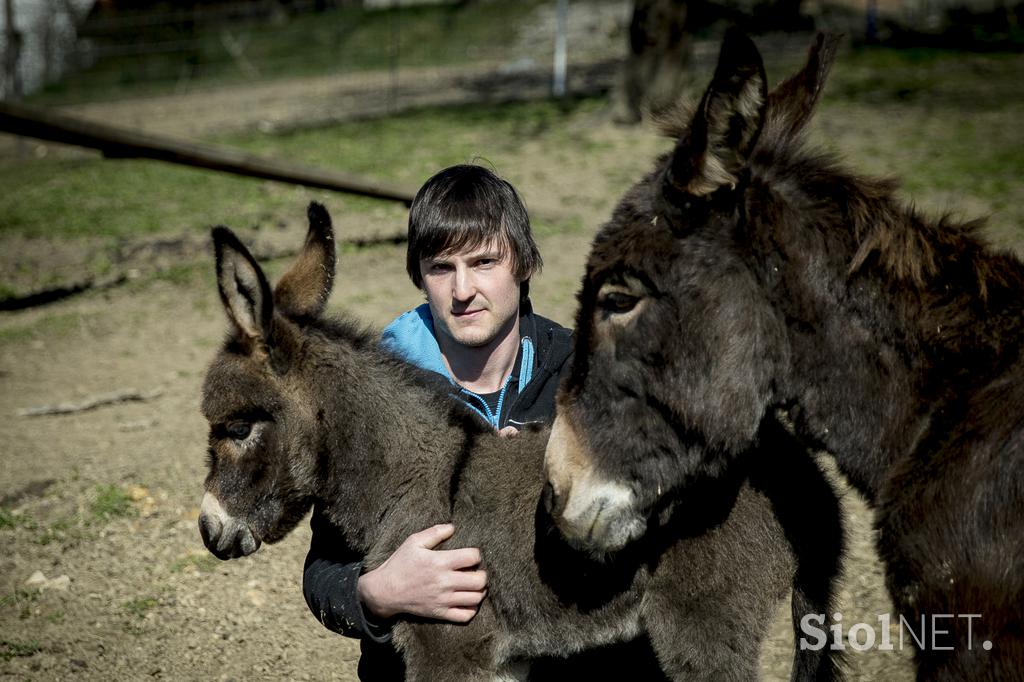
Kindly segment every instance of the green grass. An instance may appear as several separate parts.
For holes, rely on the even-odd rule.
[[[213,572],[222,562],[211,554],[190,554],[172,562],[167,569],[172,573],[181,573],[193,567],[197,572],[205,573]]]
[[[0,608],[6,608],[10,606],[19,606],[25,604],[35,603],[39,598],[39,592],[35,590],[26,590],[20,589],[8,595],[0,597]]]
[[[41,525],[34,522],[31,529],[38,532],[33,541],[40,545],[48,545],[52,543],[59,543],[64,544],[70,539],[85,536],[80,532],[81,528],[77,518],[65,517],[56,520],[48,525]]]
[[[130,496],[123,488],[115,484],[96,486],[95,496],[90,506],[90,513],[94,521],[106,521],[120,517],[133,516],[135,512]]]
[[[14,592],[1,598],[0,599],[0,609],[6,610],[10,609],[17,612],[17,615],[20,620],[28,619],[32,614],[32,607],[40,600],[40,593],[36,590],[31,590],[19,589]]]
[[[260,79],[306,76],[338,72],[348,73],[402,66],[433,66],[470,62],[483,56],[505,60],[516,34],[507,27],[518,25],[544,0],[527,0],[514,2],[495,1],[366,11],[351,7],[295,16],[282,26],[267,22],[231,25],[230,31],[244,46],[245,58],[256,68]],[[191,37],[169,28],[157,26],[138,37],[152,43],[198,39],[199,46],[190,53],[182,51],[160,54],[104,58],[86,70],[75,73],[32,98],[33,102],[46,104],[147,95],[172,91],[183,82],[206,87],[250,80],[251,76],[230,57],[222,41],[223,26],[212,26]]]
[[[0,234],[33,237],[88,237],[109,239],[112,248],[118,239],[157,233],[205,232],[214,223],[244,229],[276,223],[277,216],[300,216],[303,203],[322,194],[284,185],[146,160],[106,160],[98,157],[75,159],[34,159],[0,162],[0,184],[5,187],[5,200],[0,203]],[[355,122],[280,135],[248,134],[222,138],[231,146],[267,156],[403,183],[414,189],[440,167],[471,161],[482,154],[504,174],[525,139],[550,139],[552,144],[566,144],[565,122],[574,116],[591,112],[601,106],[601,100],[581,100],[566,108],[547,101],[500,106],[472,106],[424,109],[384,119]],[[395,225],[395,233],[403,231],[406,211],[400,204],[331,193],[331,209],[339,215],[379,214]]]
[[[846,99],[859,102],[919,104],[946,109],[984,110],[1009,106],[1017,108],[1022,104],[1018,86],[1024,55],[1003,53],[979,54],[929,48],[898,49],[875,47],[862,47],[840,57],[828,84],[826,100]]]
[[[141,597],[126,601],[123,605],[125,612],[137,618],[143,618],[145,615],[159,604],[159,599],[151,596]]]
[[[232,218],[247,223],[254,222],[261,211],[244,210],[239,207],[275,205],[274,196],[269,196],[264,183],[235,176],[157,162],[134,160],[107,161],[97,157],[92,159],[58,160],[27,160],[0,164],[0,176],[8,191],[0,210],[0,234],[13,233],[31,237],[124,237],[165,231],[172,232],[207,230],[214,221],[225,222]]]
[[[18,517],[6,509],[0,508],[0,530],[14,528],[18,527],[19,521]]]
[[[75,311],[66,313],[54,313],[43,316],[37,320],[23,326],[16,326],[0,329],[0,345],[7,343],[14,343],[37,338],[61,338],[69,336],[81,330],[83,326],[83,316]]]
[[[8,661],[14,658],[31,656],[42,651],[42,647],[37,640],[30,640],[26,642],[22,642],[6,639],[0,639],[0,660]]]

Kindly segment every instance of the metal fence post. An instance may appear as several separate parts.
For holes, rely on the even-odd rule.
[[[556,29],[552,91],[554,96],[559,98],[566,95],[567,46],[567,34],[568,0],[556,0]]]

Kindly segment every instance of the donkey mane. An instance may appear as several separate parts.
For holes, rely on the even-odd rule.
[[[1024,275],[1018,263],[993,249],[982,232],[986,222],[985,218],[962,219],[949,211],[930,216],[896,196],[901,183],[895,178],[866,176],[849,170],[837,155],[809,142],[803,134],[784,138],[772,134],[770,117],[754,152],[752,166],[756,169],[767,167],[771,179],[784,182],[788,177],[804,177],[803,187],[824,198],[840,198],[848,220],[853,227],[854,249],[849,260],[848,275],[856,274],[875,256],[879,265],[896,280],[924,292],[938,285],[946,285],[942,263],[955,263],[957,280],[961,287],[968,286],[968,293],[986,302],[991,289],[1019,286]]]
[[[777,182],[790,177],[806,178],[802,187],[816,189],[821,198],[842,197],[848,220],[853,226],[853,249],[849,260],[848,275],[855,275],[875,256],[879,265],[896,280],[925,292],[943,275],[939,264],[956,254],[959,286],[970,285],[968,293],[986,302],[991,288],[1020,287],[1024,274],[1014,260],[994,251],[982,233],[986,222],[985,218],[960,219],[950,211],[931,217],[898,198],[899,181],[893,178],[864,176],[846,168],[838,155],[809,142],[803,128],[794,132],[789,110],[771,106],[778,98],[771,96],[764,126],[752,155],[752,167]],[[698,105],[696,100],[688,99],[654,118],[654,125],[660,134],[676,141],[688,132]],[[672,155],[667,153],[658,159],[657,167],[664,167]]]

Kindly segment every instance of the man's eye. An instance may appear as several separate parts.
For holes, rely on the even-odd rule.
[[[245,440],[250,435],[252,428],[252,424],[247,422],[239,421],[234,421],[227,424],[225,428],[227,435],[234,440]]]
[[[639,297],[620,292],[610,292],[599,298],[598,303],[599,307],[605,311],[611,313],[623,313],[628,312],[636,306],[639,300]]]

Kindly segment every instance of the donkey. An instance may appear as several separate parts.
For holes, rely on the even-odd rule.
[[[208,473],[198,525],[206,548],[222,559],[244,556],[287,535],[316,501],[370,568],[380,565],[409,534],[431,523],[452,522],[457,530],[447,546],[480,546],[489,581],[488,595],[469,625],[408,621],[394,625],[394,641],[405,657],[410,680],[486,680],[521,674],[532,658],[562,656],[647,633],[667,677],[677,680],[745,680],[757,678],[758,652],[779,601],[792,586],[794,614],[828,607],[829,592],[819,599],[821,578],[796,571],[800,553],[818,553],[815,524],[787,523],[800,518],[783,494],[778,472],[767,468],[746,481],[724,477],[679,505],[665,530],[601,560],[567,546],[551,525],[540,504],[547,430],[536,428],[503,440],[459,402],[445,398],[447,383],[378,349],[376,336],[350,322],[322,317],[335,272],[333,233],[327,211],[315,203],[309,206],[309,230],[303,250],[272,291],[259,265],[230,229],[213,228],[219,292],[230,323],[230,336],[206,373],[201,408],[209,423]],[[839,502],[812,460],[797,456],[784,476],[796,480],[837,518]],[[833,679],[837,662],[830,652],[798,651],[793,679]],[[787,433],[777,432],[749,454],[753,461],[769,461],[780,451],[794,452]]]
[[[819,36],[803,69],[769,93],[761,57],[751,40],[733,31],[725,37],[715,75],[695,111],[667,129],[678,142],[622,199],[594,240],[579,298],[573,371],[562,386],[546,461],[550,509],[562,533],[579,544],[618,548],[646,533],[654,509],[727,471],[755,442],[764,423],[787,411],[794,430],[811,445],[833,453],[839,468],[875,508],[879,550],[895,605],[926,646],[915,652],[919,679],[1023,679],[1024,658],[1024,266],[1018,258],[986,248],[975,223],[928,219],[895,199],[895,182],[859,177],[807,143],[804,133],[834,57],[836,39]]]

